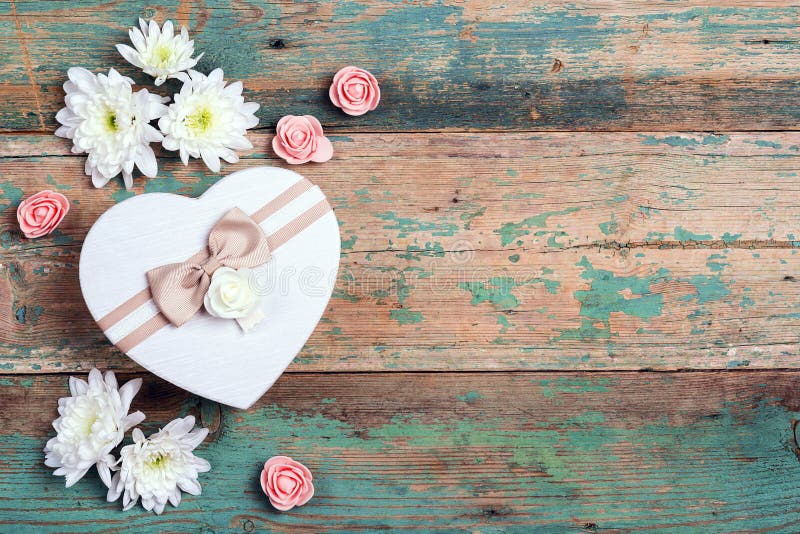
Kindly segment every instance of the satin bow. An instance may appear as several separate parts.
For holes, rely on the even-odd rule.
[[[212,273],[220,267],[224,266],[236,269],[244,267],[254,267],[265,263],[270,260],[271,255],[266,236],[258,224],[237,207],[225,214],[214,226],[209,234],[207,250],[200,252],[183,262],[164,265],[146,272],[153,300],[162,313],[174,326],[179,327],[191,318],[203,305],[204,297],[209,287]]]

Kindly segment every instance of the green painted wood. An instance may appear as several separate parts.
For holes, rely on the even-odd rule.
[[[56,398],[66,393],[66,376],[6,377],[0,381],[0,497],[0,531],[22,528],[27,532],[164,531],[218,532],[379,531],[409,529],[489,532],[642,531],[659,532],[797,531],[800,516],[795,497],[800,465],[793,449],[792,421],[800,407],[798,374],[789,372],[740,373],[705,372],[673,374],[634,373],[554,374],[447,374],[285,375],[256,407],[246,412],[197,404],[198,400],[148,376],[134,407],[146,411],[148,432],[180,414],[201,412],[214,431],[197,453],[212,462],[212,472],[202,475],[203,496],[187,496],[178,509],[169,507],[160,518],[138,508],[121,513],[119,504],[105,503],[103,485],[94,474],[69,489],[42,464],[41,449],[50,433],[49,422],[55,416]],[[307,506],[282,514],[270,509],[256,480],[263,460],[274,454],[286,454],[304,462],[313,471],[316,494]]]
[[[62,103],[65,69],[78,64],[96,71],[115,67],[146,84],[151,80],[124,63],[112,45],[127,40],[126,30],[140,17],[171,18],[188,24],[205,56],[198,67],[205,71],[221,65],[232,79],[243,79],[249,96],[263,106],[259,113],[262,128],[271,129],[283,114],[315,114],[327,128],[335,131],[500,130],[714,130],[795,129],[800,117],[800,97],[795,87],[798,6],[783,1],[754,7],[751,2],[560,2],[534,3],[527,0],[513,0],[498,6],[488,0],[411,2],[353,0],[331,3],[224,0],[102,2],[95,0],[20,0],[0,2],[0,57],[8,58],[0,73],[0,128],[7,130],[54,130],[54,115]],[[378,110],[360,118],[347,117],[328,102],[326,89],[334,72],[349,63],[373,70],[383,85],[383,101]],[[162,92],[177,89],[173,81]]]

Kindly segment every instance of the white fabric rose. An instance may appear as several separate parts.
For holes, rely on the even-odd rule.
[[[251,271],[245,267],[238,270],[227,267],[220,267],[213,273],[210,285],[204,299],[205,308],[213,316],[223,318],[241,318],[250,314],[258,303],[257,295],[250,286],[250,279]]]
[[[204,305],[209,314],[219,318],[236,319],[239,324],[245,332],[254,326],[264,317],[258,306],[260,299],[250,282],[252,271],[246,268],[241,268],[237,270],[227,267],[220,267],[213,273],[210,285],[204,299]]]

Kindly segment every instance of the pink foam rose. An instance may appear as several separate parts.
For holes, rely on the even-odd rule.
[[[302,506],[310,500],[314,493],[314,488],[312,482],[312,474],[305,466],[289,457],[285,456],[274,456],[266,462],[260,476],[261,488],[268,497],[271,504],[278,510],[287,511],[296,506]]]
[[[70,207],[68,199],[62,194],[48,190],[44,190],[24,200],[17,209],[17,217],[20,228],[26,238],[37,238],[48,234],[56,228],[68,212]]]
[[[347,66],[338,71],[335,75],[329,90],[329,97],[334,105],[341,108],[347,115],[358,116],[375,109],[380,101],[380,89],[376,79],[369,71],[352,66]]]
[[[315,117],[309,115],[299,116],[287,115],[280,119],[276,127],[276,135],[272,141],[272,148],[278,156],[284,159],[290,164],[301,164],[310,161],[321,163],[330,160],[333,154],[333,147],[328,138],[324,136],[321,124]]]

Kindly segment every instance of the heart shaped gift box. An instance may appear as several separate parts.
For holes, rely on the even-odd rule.
[[[149,193],[129,198],[106,211],[95,223],[86,237],[81,253],[79,270],[81,289],[88,309],[109,340],[139,364],[162,378],[197,395],[239,408],[248,408],[269,389],[301,349],[322,316],[331,295],[339,266],[340,240],[337,220],[322,191],[294,171],[269,167],[258,167],[237,172],[220,180],[198,199],[164,193]],[[264,318],[245,333],[236,320],[213,317],[202,307],[184,323],[175,327],[158,292],[148,284],[148,271],[173,263],[192,265],[191,259],[206,258],[194,272],[199,278],[209,279],[214,270],[207,267],[215,236],[232,210],[261,229],[269,249],[267,262],[251,267],[250,287],[260,296],[259,306]],[[233,230],[227,241],[238,245],[247,240]]]

